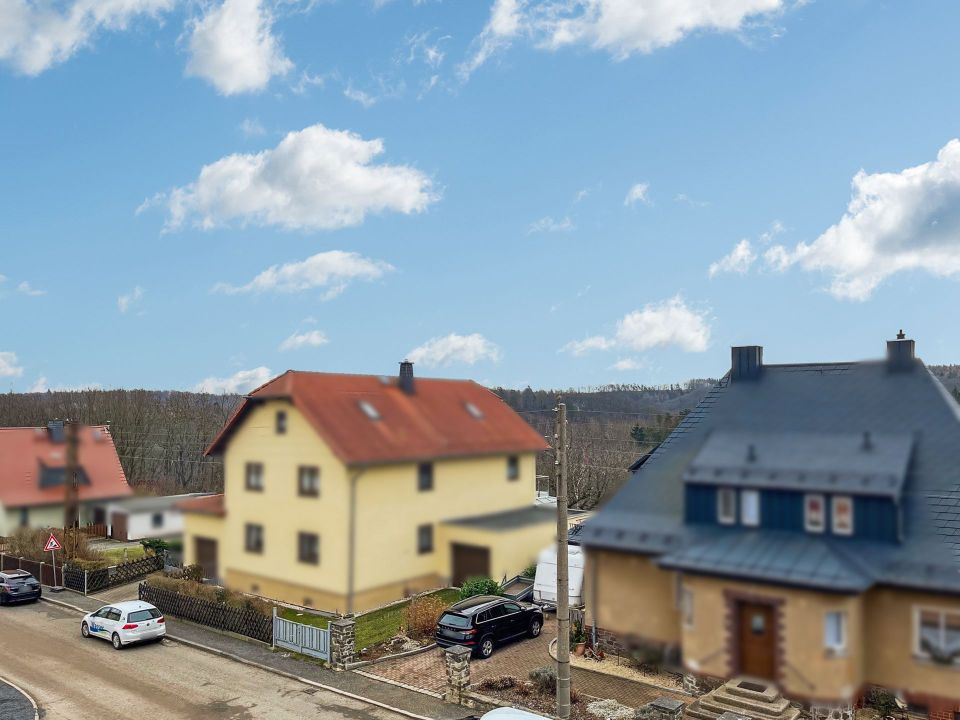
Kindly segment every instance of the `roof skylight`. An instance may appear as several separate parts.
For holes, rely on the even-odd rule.
[[[483,413],[474,403],[470,402],[466,402],[465,407],[469,414],[476,419],[481,419],[484,417]]]
[[[360,408],[369,419],[374,420],[380,420],[381,416],[375,407],[369,402],[365,400],[360,400],[358,404]]]

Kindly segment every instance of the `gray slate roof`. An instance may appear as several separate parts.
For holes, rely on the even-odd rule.
[[[444,520],[444,524],[494,531],[504,531],[517,529],[547,522],[556,523],[556,509],[548,507],[532,505],[523,508],[481,515]]]
[[[578,538],[583,546],[661,556],[664,565],[754,580],[852,592],[875,583],[960,593],[960,408],[919,361],[912,372],[889,372],[883,362],[871,362],[764,366],[759,379],[733,381],[726,375],[592,519],[587,520]],[[785,539],[781,531],[684,525],[684,476],[713,433],[728,432],[750,435],[791,433],[859,435],[869,430],[874,438],[911,438],[912,452],[899,490],[903,511],[903,543],[895,544],[825,536],[808,537],[800,533]]]

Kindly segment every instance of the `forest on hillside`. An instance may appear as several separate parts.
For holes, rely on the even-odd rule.
[[[140,493],[157,494],[221,490],[224,482],[221,461],[202,454],[241,398],[236,395],[215,395],[186,392],[135,390],[85,390],[0,394],[0,427],[45,426],[49,420],[69,418],[85,424],[108,424],[129,483]],[[625,481],[629,465],[660,443],[717,381],[697,378],[684,383],[660,386],[616,385],[568,390],[492,389],[552,443],[557,397],[562,396],[568,408],[570,445],[569,466],[571,507],[592,509]],[[928,366],[960,403],[960,365]],[[552,490],[555,470],[553,452],[540,455],[537,467],[539,488]]]

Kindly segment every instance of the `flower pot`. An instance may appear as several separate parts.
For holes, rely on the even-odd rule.
[[[586,643],[584,642],[580,642],[575,644],[574,653],[577,656],[583,656],[585,651]]]

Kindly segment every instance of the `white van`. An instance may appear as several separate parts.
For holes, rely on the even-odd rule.
[[[551,547],[542,551],[539,556],[536,571],[533,594],[533,602],[550,607],[555,607],[557,602],[557,554],[556,547]],[[583,585],[585,554],[580,546],[568,546],[569,603],[571,607],[579,607],[584,606]]]

